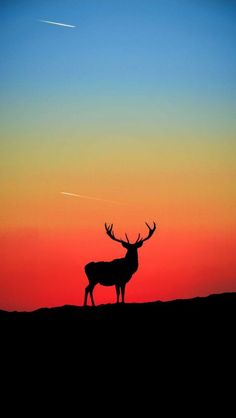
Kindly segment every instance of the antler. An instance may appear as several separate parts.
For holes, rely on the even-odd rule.
[[[145,223],[147,226],[149,230],[149,232],[146,238],[143,239],[142,237],[140,240],[140,233],[136,242],[136,243],[139,242],[143,242],[147,240],[152,236],[156,229],[156,224],[157,223],[153,222],[153,228],[150,227],[146,221]]]
[[[107,235],[112,239],[120,243],[126,243],[130,244],[129,238],[128,237],[126,233],[125,234],[127,241],[122,240],[115,237],[113,229],[113,224],[109,225],[108,226],[105,222],[105,227]],[[149,230],[149,232],[146,238],[143,239],[139,233],[137,240],[135,242],[135,244],[141,242],[143,242],[147,240],[152,236],[156,229],[156,225],[154,221],[153,224],[153,228],[152,228],[146,223],[147,226]]]
[[[105,222],[105,227],[107,235],[112,239],[115,241],[122,243],[126,241],[121,240],[116,238],[113,231],[113,224],[109,225],[108,226]],[[129,244],[129,241],[127,236],[126,234],[127,241]]]

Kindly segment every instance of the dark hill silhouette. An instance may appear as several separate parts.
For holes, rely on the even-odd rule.
[[[57,368],[64,360],[72,362],[70,370],[74,370],[75,364],[81,369],[84,365],[99,368],[98,375],[103,375],[105,366],[113,373],[122,372],[126,361],[128,365],[126,370],[140,371],[155,370],[159,377],[160,367],[179,367],[178,377],[182,371],[183,367],[189,368],[188,357],[192,365],[200,363],[198,358],[207,359],[208,364],[213,355],[217,357],[217,365],[221,358],[228,359],[235,351],[235,333],[236,293],[225,293],[190,299],[165,302],[114,304],[101,305],[96,307],[88,307],[66,305],[61,307],[39,309],[32,312],[12,312],[0,311],[0,325],[1,347],[6,359],[11,352],[11,361],[16,361],[21,364],[23,358],[34,358],[36,362],[43,355],[51,361],[57,357]]]
[[[51,308],[43,308],[30,312],[19,312],[15,311],[11,312],[0,310],[0,319],[1,323],[6,322],[11,323],[15,322],[20,323],[28,323],[32,322],[37,323],[38,321],[49,322],[55,321],[66,322],[88,323],[95,322],[109,322],[113,321],[121,323],[146,324],[155,324],[159,327],[165,325],[169,322],[173,324],[181,321],[182,325],[190,320],[201,323],[210,322],[219,324],[226,320],[230,321],[235,317],[236,309],[236,293],[225,293],[221,294],[215,294],[205,297],[198,297],[191,299],[181,299],[165,302],[158,301],[154,302],[144,303],[110,304],[93,307],[84,307],[69,305]]]

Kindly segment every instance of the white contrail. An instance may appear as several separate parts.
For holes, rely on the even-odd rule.
[[[73,25],[62,23],[51,21],[38,19],[40,20],[37,21],[50,24],[55,25],[61,26],[65,27],[74,28],[77,26]]]
[[[76,194],[75,193],[63,192],[59,192],[64,195],[73,197],[77,197],[85,199],[100,201],[111,203],[118,204],[122,204],[121,202],[109,200],[104,199],[95,197],[88,196]]]

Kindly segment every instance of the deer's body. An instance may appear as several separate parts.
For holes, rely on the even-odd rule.
[[[140,239],[140,235],[135,243],[131,244],[126,234],[127,241],[118,240],[114,235],[112,225],[109,227],[105,224],[107,234],[112,239],[122,244],[127,250],[125,257],[113,260],[109,262],[90,262],[85,266],[85,270],[89,283],[85,290],[85,296],[84,305],[87,305],[88,292],[90,294],[92,305],[95,305],[93,297],[93,289],[98,284],[105,286],[116,286],[117,302],[119,304],[119,295],[122,294],[122,302],[124,302],[125,290],[126,285],[138,268],[138,248],[140,248],[145,240],[149,239],[156,229],[155,222],[153,230],[148,226],[149,230],[149,234],[147,238],[143,239]]]
[[[90,283],[99,284],[106,286],[112,286],[118,283],[127,283],[131,278],[133,274],[137,271],[138,267],[138,254],[137,250],[132,252],[134,254],[130,254],[131,250],[128,250],[126,256],[123,258],[115,259],[109,262],[94,262],[88,263],[85,267],[85,272],[88,278]]]

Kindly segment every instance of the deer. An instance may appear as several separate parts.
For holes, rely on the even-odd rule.
[[[139,233],[136,242],[131,243],[126,233],[125,234],[126,240],[116,238],[113,229],[113,224],[109,225],[105,224],[105,229],[108,236],[113,240],[121,244],[127,251],[125,257],[112,260],[113,261],[107,261],[91,262],[85,265],[84,269],[89,282],[85,289],[84,306],[87,306],[88,293],[90,296],[92,306],[95,306],[93,295],[94,288],[98,284],[105,286],[115,286],[116,292],[116,301],[119,305],[120,295],[121,292],[121,302],[125,304],[125,292],[126,284],[129,282],[133,275],[138,269],[138,249],[141,248],[144,242],[151,238],[156,229],[156,225],[153,221],[153,227],[150,227],[147,222],[148,234],[144,239]]]

